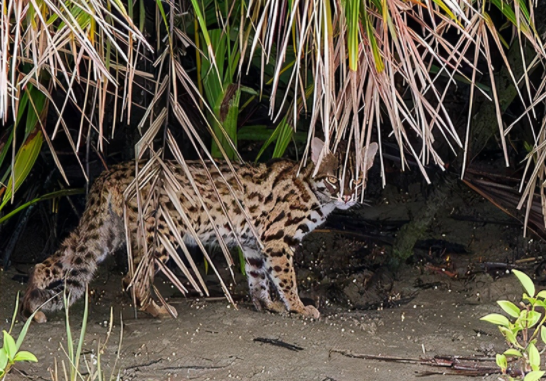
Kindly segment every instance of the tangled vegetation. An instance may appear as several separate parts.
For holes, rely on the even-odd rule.
[[[371,141],[379,141],[380,174],[383,184],[386,180],[384,159],[398,150],[397,166],[402,170],[414,165],[430,183],[429,167],[434,165],[443,170],[452,163],[462,176],[474,156],[495,136],[508,166],[511,147],[526,149],[520,205],[529,212],[535,193],[545,205],[544,179],[546,156],[546,133],[542,116],[546,87],[544,68],[545,49],[541,38],[546,18],[532,1],[494,0],[476,2],[380,0],[254,1],[196,0],[167,3],[158,0],[116,1],[6,0],[0,18],[0,211],[6,220],[42,199],[55,199],[71,194],[67,163],[74,163],[86,181],[94,167],[107,166],[108,143],[121,134],[127,136],[121,158],[156,160],[172,157],[181,162],[189,158],[241,160],[241,146],[259,143],[251,159],[283,156],[294,142],[298,159],[306,159],[313,135],[324,136],[326,150],[335,151],[342,138],[354,147],[356,163],[364,170],[361,152]],[[37,165],[51,173],[34,182],[25,181]],[[464,107],[451,107],[453,93],[465,92]],[[8,241],[2,264],[8,263],[14,240]],[[50,168],[56,168],[63,181],[57,181]],[[227,265],[234,264],[226,251]]]

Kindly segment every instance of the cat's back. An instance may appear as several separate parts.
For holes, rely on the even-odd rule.
[[[285,193],[296,178],[299,165],[295,162],[284,159],[277,159],[264,163],[256,164],[216,161],[186,161],[184,165],[174,161],[166,161],[149,164],[144,161],[137,162],[131,161],[114,165],[100,174],[95,181],[90,192],[87,208],[96,208],[108,205],[117,215],[122,215],[124,203],[136,212],[137,208],[135,193],[137,184],[142,196],[147,197],[153,183],[160,194],[161,204],[171,207],[173,195],[184,204],[184,211],[195,212],[203,201],[208,208],[220,209],[218,203],[219,199],[233,211],[237,209],[237,200],[249,207],[251,213],[275,201],[284,190]],[[137,182],[134,181],[137,170],[142,173]],[[126,191],[129,186],[133,187],[133,191]]]

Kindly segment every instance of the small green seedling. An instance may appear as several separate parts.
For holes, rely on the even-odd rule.
[[[504,300],[496,301],[509,317],[499,314],[488,314],[480,319],[497,325],[510,347],[502,354],[496,354],[496,362],[507,380],[535,381],[540,379],[546,372],[542,370],[540,355],[546,348],[546,327],[544,326],[546,319],[544,312],[546,308],[546,290],[542,290],[535,295],[535,287],[532,280],[523,272],[516,270],[512,270],[524,288],[524,292],[519,307],[510,301]],[[543,347],[540,351],[537,347]]]
[[[34,314],[31,315],[24,325],[16,342],[11,334],[11,331],[17,315],[19,295],[17,295],[16,304],[12,320],[12,325],[9,332],[3,330],[3,346],[0,350],[0,379],[3,380],[15,363],[25,361],[36,362],[38,361],[35,355],[27,351],[21,351],[19,350],[26,336],[29,327],[33,319]]]
[[[13,337],[9,333],[4,330],[3,332],[4,336],[3,344],[3,348],[0,349],[0,377],[4,377],[9,371],[11,367],[17,362],[27,361],[36,362],[38,361],[34,354],[27,351],[19,351],[18,348],[19,348]]]

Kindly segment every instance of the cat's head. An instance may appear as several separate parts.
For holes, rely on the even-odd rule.
[[[319,164],[319,167],[313,179],[313,187],[315,192],[323,202],[333,202],[336,208],[343,209],[347,209],[356,204],[365,186],[362,168],[356,168],[355,155],[347,152],[343,147],[339,147],[336,153],[329,152],[325,153]],[[365,171],[372,167],[378,148],[378,143],[372,143],[362,150],[362,163],[365,159]],[[324,147],[324,142],[320,139],[315,137],[311,143],[311,158],[316,167],[319,160],[320,155]]]

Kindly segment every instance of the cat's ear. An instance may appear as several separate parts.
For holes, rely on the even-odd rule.
[[[365,164],[366,170],[366,171],[370,169],[373,165],[375,156],[378,150],[378,144],[374,142],[373,142],[366,147],[362,154],[362,160],[366,159],[367,160]]]
[[[314,164],[317,165],[319,157],[323,148],[324,144],[324,142],[319,138],[315,137],[312,139],[311,146],[311,158]]]

